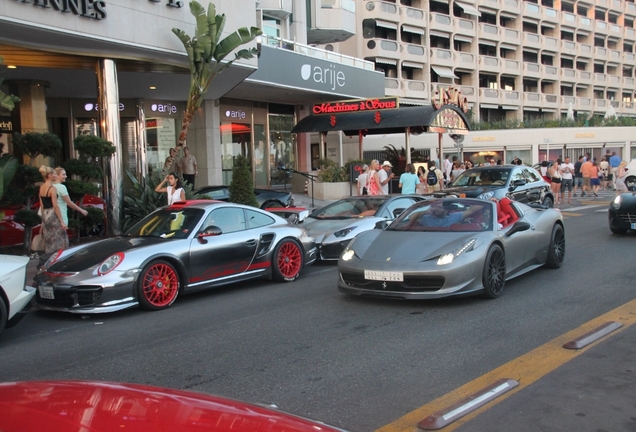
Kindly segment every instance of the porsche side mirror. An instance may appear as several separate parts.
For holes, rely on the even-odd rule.
[[[514,224],[506,234],[506,237],[509,237],[518,232],[526,231],[527,230],[531,227],[530,223],[523,221],[519,221]]]
[[[393,217],[396,218],[402,213],[404,212],[405,208],[397,208],[393,210]]]
[[[510,192],[514,191],[517,188],[526,184],[525,180],[516,180],[510,185],[509,190]]]
[[[217,226],[212,225],[207,227],[198,234],[197,236],[200,240],[206,238],[206,237],[217,236],[222,234],[222,232],[221,228]]]
[[[384,230],[388,226],[388,222],[385,220],[381,220],[375,223],[374,229],[379,229]]]

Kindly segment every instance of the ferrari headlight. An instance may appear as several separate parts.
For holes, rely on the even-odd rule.
[[[333,235],[338,238],[344,237],[345,236],[352,232],[357,227],[353,226],[355,227],[350,227],[334,232]]]
[[[348,244],[341,256],[342,260],[347,261],[351,260],[355,255],[355,253],[352,247],[355,241],[354,237]]]
[[[613,208],[617,210],[620,208],[621,204],[621,196],[619,195],[617,195],[614,199],[611,204],[612,208]]]
[[[473,249],[477,240],[473,238],[468,240],[460,247],[453,252],[441,255],[438,259],[437,264],[440,265],[446,265],[451,263],[460,255],[465,252]]]
[[[124,253],[118,252],[108,258],[104,261],[98,266],[97,271],[98,275],[105,275],[113,270],[123,261],[124,257]]]
[[[487,200],[489,200],[494,197],[494,192],[492,191],[488,192],[486,192],[477,196],[478,199]]]

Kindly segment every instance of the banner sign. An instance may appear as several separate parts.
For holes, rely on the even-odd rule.
[[[313,105],[312,112],[315,115],[331,114],[351,112],[370,111],[390,110],[399,108],[399,100],[395,96],[390,98],[381,98],[367,99],[322,103]]]

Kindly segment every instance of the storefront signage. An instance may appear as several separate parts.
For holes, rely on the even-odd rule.
[[[98,104],[88,103],[87,102],[84,106],[84,110],[88,112],[93,111],[99,111],[99,107]],[[119,111],[123,111],[125,109],[125,105],[123,103],[119,103]]]
[[[449,87],[446,89],[439,89],[435,91],[431,100],[432,103],[435,109],[440,109],[444,105],[452,104],[457,106],[465,113],[467,113],[469,109],[467,98],[462,95],[460,90],[454,87]]]
[[[474,142],[482,142],[491,141],[495,141],[495,137],[491,136],[487,136],[485,137],[473,137],[472,140]]]
[[[247,118],[247,114],[245,111],[239,110],[226,110],[224,115],[228,118],[234,119],[238,119],[242,120]]]
[[[431,123],[428,131],[432,132],[458,134],[467,134],[467,127],[463,119],[457,111],[447,108],[437,114]]]
[[[0,119],[0,132],[7,133],[9,133],[13,132],[13,125],[11,120],[4,120]]]
[[[363,111],[375,111],[392,109],[396,109],[400,106],[397,98],[376,98],[374,99],[368,99],[328,103],[315,104],[312,109],[313,114],[319,115],[322,114],[328,114]]]
[[[344,87],[346,83],[345,73],[341,70],[337,71],[334,63],[325,68],[318,66],[314,66],[307,64],[302,65],[300,71],[302,79],[306,81],[312,79],[316,84],[326,84],[331,91],[336,90],[337,87]]]
[[[99,20],[105,19],[107,15],[105,10],[106,6],[106,1],[102,0],[14,0],[23,3],[32,3],[32,5],[65,13],[71,13],[78,16]]]
[[[575,138],[594,138],[595,136],[595,134],[593,133],[577,133],[576,135],[575,133]]]
[[[44,8],[65,13],[71,13],[74,15],[101,21],[107,17],[105,0],[13,0],[21,3],[30,4]],[[153,3],[158,3],[165,2],[166,6],[174,8],[182,8],[184,5],[183,1],[177,0],[148,0]]]
[[[177,113],[179,111],[178,110],[177,106],[176,106],[171,103],[160,104],[154,103],[150,106],[152,112],[156,112],[161,113],[172,115]]]

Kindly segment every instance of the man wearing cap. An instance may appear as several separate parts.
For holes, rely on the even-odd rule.
[[[389,194],[389,184],[390,180],[395,176],[391,171],[392,165],[390,162],[385,160],[383,163],[381,168],[378,173],[381,189],[382,194]]]

